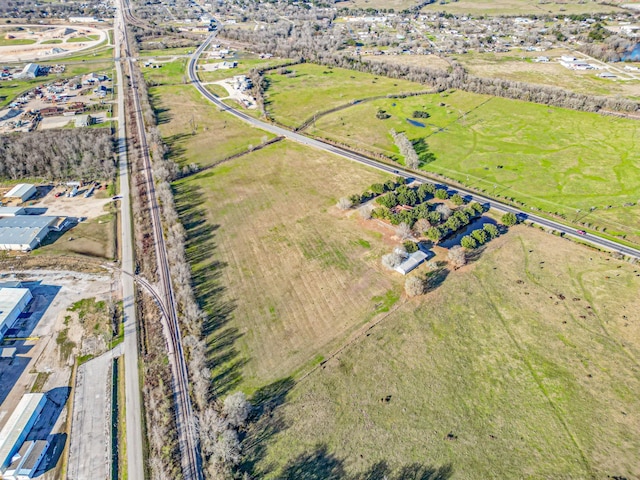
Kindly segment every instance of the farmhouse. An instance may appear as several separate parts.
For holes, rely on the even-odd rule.
[[[64,228],[66,220],[60,222],[60,217],[48,216],[19,215],[12,217],[0,217],[0,250],[30,251],[39,246],[51,230],[58,231]]]
[[[421,264],[428,256],[424,251],[418,250],[410,255],[399,265],[394,269],[404,275],[408,274],[410,272]]]
[[[0,342],[3,338],[7,331],[11,328],[33,298],[29,288],[0,288]]]
[[[12,463],[14,456],[19,450],[33,426],[36,422],[46,402],[46,396],[41,393],[27,393],[22,398],[4,426],[0,433],[0,474],[4,475],[7,469]]]
[[[35,186],[31,184],[18,184],[3,196],[6,198],[19,198],[21,202],[24,202],[36,194],[37,190]]]

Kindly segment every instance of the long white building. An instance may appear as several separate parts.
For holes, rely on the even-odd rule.
[[[0,342],[3,339],[7,331],[11,328],[33,298],[29,288],[0,288]]]

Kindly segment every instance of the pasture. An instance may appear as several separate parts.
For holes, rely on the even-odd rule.
[[[456,91],[457,92],[398,99],[385,99],[361,104],[319,119],[309,132],[327,138],[391,156],[398,155],[388,130],[405,131],[410,140],[424,139],[437,159],[423,166],[425,170],[441,174],[489,194],[514,198],[538,209],[565,214],[570,221],[577,217],[585,221],[619,232],[626,231],[634,242],[640,242],[640,231],[636,220],[640,206],[622,207],[626,203],[637,203],[640,184],[638,130],[636,121],[616,118],[523,102]],[[427,119],[416,119],[425,124],[424,128],[412,125],[406,121],[414,110],[425,110],[432,115]],[[609,207],[625,209],[612,224],[612,215],[602,215]],[[383,121],[376,118],[377,109],[384,109],[392,117]]]
[[[311,64],[303,64],[287,67],[291,73],[285,75],[272,71],[265,77],[269,85],[266,92],[266,109],[278,122],[291,127],[296,127],[317,114],[338,106],[348,104],[354,101],[371,97],[408,92],[427,91],[429,87],[421,84],[379,76],[380,77],[354,71]]]
[[[238,119],[222,112],[212,104],[204,101],[199,93],[191,85],[183,85],[185,58],[173,62],[163,63],[160,69],[144,68],[144,75],[154,86],[149,89],[152,105],[155,110],[161,133],[171,151],[172,159],[182,166],[193,164],[205,167],[238,153],[246,151],[250,145],[257,146],[265,140],[273,138],[272,134],[251,128]]]
[[[640,341],[640,309],[638,268],[522,225],[489,245],[476,262],[448,275],[444,283],[424,297],[404,302],[379,325],[306,378],[281,393],[282,406],[258,419],[248,433],[245,466],[255,477],[271,479],[318,478],[327,479],[404,478],[637,478],[640,474],[637,453],[640,448]]]
[[[196,291],[212,321],[206,327],[214,370],[213,388],[221,394],[238,387],[250,392],[282,377],[292,375],[319,362],[351,333],[378,314],[387,310],[398,300],[402,287],[402,280],[382,271],[380,256],[391,248],[380,233],[361,228],[358,215],[346,216],[334,206],[338,198],[385,179],[380,173],[289,141],[282,141],[213,169],[175,182],[176,199],[181,218],[189,234],[187,252],[193,268]]]
[[[633,2],[618,1],[608,2],[576,0],[552,0],[543,2],[537,1],[533,2],[528,0],[461,0],[459,1],[436,2],[423,7],[423,12],[445,12],[460,15],[469,14],[479,16],[483,15],[490,16],[546,15],[596,13],[609,13],[623,11],[616,4],[632,3]]]
[[[286,59],[273,58],[269,59],[260,59],[257,55],[241,52],[234,55],[230,58],[220,59],[210,59],[205,62],[198,63],[200,69],[198,73],[199,78],[204,82],[209,82],[218,81],[238,75],[247,75],[252,69],[273,67],[286,62]],[[236,61],[238,64],[236,68],[230,69],[221,69],[208,71],[203,69],[204,66],[210,64],[218,64],[226,61]]]

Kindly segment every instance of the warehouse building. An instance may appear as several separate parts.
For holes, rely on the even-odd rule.
[[[0,342],[3,339],[7,331],[14,325],[16,321],[31,301],[33,297],[28,288],[0,288]]]
[[[25,209],[21,207],[0,207],[0,217],[12,217],[20,215],[25,215],[26,213]]]
[[[24,202],[35,195],[38,192],[35,186],[31,184],[18,184],[7,193],[3,196],[6,198],[19,198],[21,202]]]
[[[24,480],[34,478],[36,471],[46,454],[49,444],[48,440],[31,440],[23,443],[18,452],[14,455],[11,463],[3,473],[3,480]]]
[[[59,231],[67,224],[65,220],[60,221],[60,217],[47,216],[19,215],[14,217],[0,217],[0,250],[7,250],[30,251],[38,247],[51,230]]]
[[[15,77],[29,79],[34,79],[41,75],[46,74],[44,69],[40,65],[33,63],[28,63],[24,68],[22,72]]]
[[[28,393],[23,396],[16,408],[3,428],[0,432],[0,475],[4,475],[8,467],[13,463],[15,455],[20,449],[31,429],[36,422],[46,402],[46,396],[42,393]]]

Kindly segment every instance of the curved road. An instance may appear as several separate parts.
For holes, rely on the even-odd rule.
[[[469,191],[448,185],[444,182],[435,182],[414,172],[404,170],[399,167],[391,166],[350,151],[254,118],[226,104],[217,98],[202,85],[196,73],[196,65],[200,56],[215,36],[215,32],[193,53],[188,65],[188,71],[189,79],[201,94],[221,109],[233,115],[254,127],[271,132],[302,144],[326,151],[342,157],[380,170],[407,178],[412,178],[420,182],[435,183],[441,184],[472,200],[497,210],[516,214],[520,220],[527,220],[535,224],[561,232],[566,236],[575,238],[599,248],[616,252],[632,257],[640,258],[640,250],[635,249],[601,237],[588,234],[584,235],[578,234],[576,229],[542,217],[528,213],[493,199],[488,198]]]

